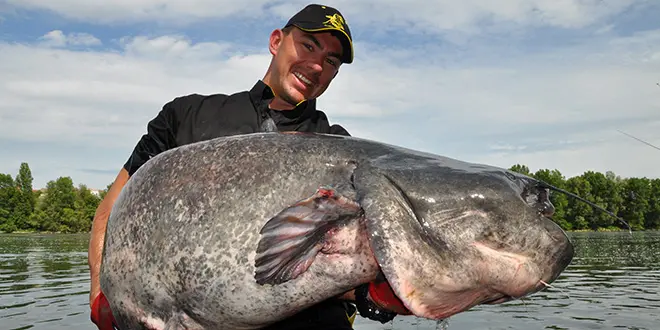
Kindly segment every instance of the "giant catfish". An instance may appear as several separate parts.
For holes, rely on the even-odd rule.
[[[321,301],[383,276],[403,303],[417,317],[443,319],[481,304],[500,303],[534,294],[556,279],[572,260],[575,250],[564,232],[549,217],[554,209],[548,198],[548,188],[535,179],[505,169],[458,160],[359,138],[307,133],[258,133],[213,139],[179,147],[154,156],[131,177],[116,201],[108,221],[100,278],[102,287],[121,329],[257,329],[287,317]]]

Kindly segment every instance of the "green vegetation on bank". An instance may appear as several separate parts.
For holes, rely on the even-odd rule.
[[[95,211],[110,186],[98,192],[92,191],[84,185],[75,186],[71,177],[61,177],[48,182],[45,189],[34,191],[32,183],[33,179],[31,171],[27,163],[22,163],[16,178],[9,174],[0,174],[0,232],[54,232],[69,233],[86,232],[90,230]],[[635,230],[660,229],[660,179],[636,178],[622,178],[609,171],[605,174],[589,171],[579,176],[566,178],[557,170],[542,169],[532,174],[527,166],[518,164],[511,167],[511,170],[534,177],[583,197],[622,217]],[[583,202],[559,193],[551,193],[551,200],[556,208],[554,219],[564,230],[619,230],[627,228],[616,219],[594,208]]]
[[[93,218],[97,207],[107,191],[108,187],[96,194],[84,185],[74,186],[73,180],[69,177],[60,177],[47,183],[45,189],[33,191],[33,179],[31,171],[27,163],[22,163],[15,178],[11,174],[0,174],[0,231],[7,232],[50,232],[71,233],[86,232],[90,231]]]
[[[660,229],[660,179],[651,179],[643,177],[622,178],[609,171],[604,174],[599,172],[586,171],[582,175],[566,178],[557,170],[541,169],[532,174],[527,166],[518,164],[509,168],[513,171],[528,175],[573,193],[590,201],[617,215],[627,222],[633,231],[656,229]],[[553,192],[550,198],[556,209],[553,220],[566,230],[575,231],[595,230],[604,231],[627,229],[625,225],[611,216],[583,202],[564,194]]]

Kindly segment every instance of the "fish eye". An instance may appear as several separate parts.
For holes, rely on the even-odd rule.
[[[513,174],[510,172],[506,171],[505,174],[510,180],[515,182],[517,179],[517,177]]]

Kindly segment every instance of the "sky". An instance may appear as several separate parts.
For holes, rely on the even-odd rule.
[[[520,162],[532,169],[559,169],[567,178],[588,171],[611,171],[623,177],[660,177],[660,152],[621,133],[626,132],[660,147],[660,15],[659,0],[468,0],[460,1],[341,0],[324,2],[341,10],[352,31],[355,42],[355,63],[344,65],[326,93],[317,102],[333,123],[342,124],[353,136],[375,140],[473,162],[509,167]],[[64,175],[93,189],[102,189],[111,183],[148,124],[167,101],[185,94],[231,93],[249,89],[265,74],[270,58],[267,46],[269,34],[308,3],[299,1],[267,1],[185,0],[58,0],[0,0],[0,173],[17,174],[21,161],[30,164],[36,188],[44,188],[47,182]]]

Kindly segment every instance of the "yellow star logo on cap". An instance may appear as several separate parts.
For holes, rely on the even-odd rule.
[[[324,16],[329,19],[323,23],[326,27],[332,27],[344,31],[344,26],[345,22],[343,17],[340,15],[336,13],[332,15],[328,15]]]

